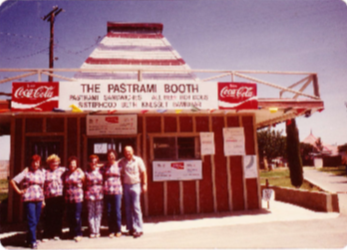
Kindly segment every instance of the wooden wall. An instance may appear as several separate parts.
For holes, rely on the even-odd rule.
[[[142,198],[142,203],[145,216],[169,215],[221,212],[261,208],[258,178],[250,179],[244,179],[242,156],[225,157],[223,147],[223,127],[243,127],[245,132],[246,150],[246,155],[253,155],[257,154],[255,119],[253,114],[232,115],[216,114],[156,114],[147,113],[138,115],[138,132],[141,139],[138,142],[138,153],[146,162],[148,174],[148,191]],[[68,156],[75,155],[81,159],[81,164],[85,165],[87,161],[86,157],[86,114],[49,114],[25,115],[13,116],[11,126],[11,153],[10,176],[12,178],[28,165],[30,157],[25,147],[34,138],[58,138],[64,144],[62,155],[62,165],[66,165]],[[206,155],[201,158],[203,164],[202,171],[203,180],[154,182],[152,170],[153,152],[149,138],[153,135],[191,134],[198,135],[199,132],[214,132],[216,151],[216,155]],[[19,195],[10,190],[9,194],[8,221],[23,220],[23,210]]]

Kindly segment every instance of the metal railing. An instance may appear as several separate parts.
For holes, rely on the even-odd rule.
[[[306,72],[290,72],[268,71],[233,70],[205,70],[201,69],[191,70],[182,70],[138,69],[134,68],[130,69],[80,69],[82,68],[74,69],[57,68],[51,69],[38,68],[34,69],[22,69],[11,68],[7,69],[0,69],[0,72],[6,72],[17,73],[20,74],[0,80],[0,84],[37,75],[38,79],[37,82],[42,82],[42,75],[58,78],[67,81],[79,81],[79,79],[64,76],[60,73],[77,73],[81,72],[98,73],[136,72],[138,82],[144,81],[142,75],[145,73],[184,73],[211,74],[213,75],[199,80],[204,82],[230,77],[231,82],[234,82],[236,77],[243,79],[279,90],[279,98],[281,98],[286,91],[295,95],[291,98],[296,100],[299,96],[309,98],[315,100],[320,100],[319,85],[316,73]],[[279,85],[266,80],[263,80],[258,77],[250,76],[255,74],[258,75],[291,75],[300,77],[300,80],[296,81],[289,86],[288,87]],[[303,93],[312,84],[312,94]],[[0,93],[0,95],[8,95],[11,93]],[[301,87],[298,91],[293,88],[295,88]]]

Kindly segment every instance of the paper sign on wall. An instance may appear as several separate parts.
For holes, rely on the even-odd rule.
[[[251,178],[257,178],[258,176],[257,162],[256,157],[255,155],[245,155],[243,158],[244,175],[246,179]]]
[[[153,181],[158,181],[179,180],[197,180],[202,179],[202,160],[193,160],[191,161],[153,161]]]
[[[107,152],[107,143],[98,143],[94,144],[94,154],[106,154]]]
[[[224,155],[227,156],[241,155],[245,155],[245,143],[244,130],[241,126],[236,128],[223,128],[224,146]]]
[[[201,132],[200,135],[201,153],[201,155],[214,155],[215,153],[214,132]]]

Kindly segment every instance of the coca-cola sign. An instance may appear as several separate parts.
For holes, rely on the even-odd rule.
[[[59,82],[25,82],[27,83],[20,82],[12,83],[12,94],[11,111],[52,111],[52,109],[58,107],[59,87]]]
[[[219,82],[218,85],[218,103],[219,109],[258,109],[257,94],[257,88],[256,84],[246,83],[237,83],[231,82],[227,83],[223,83]]]

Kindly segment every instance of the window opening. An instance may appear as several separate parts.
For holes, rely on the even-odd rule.
[[[175,136],[177,137],[153,137],[153,151],[155,160],[171,160],[196,159],[200,158],[199,137],[192,136],[190,137],[184,136],[186,137]]]

